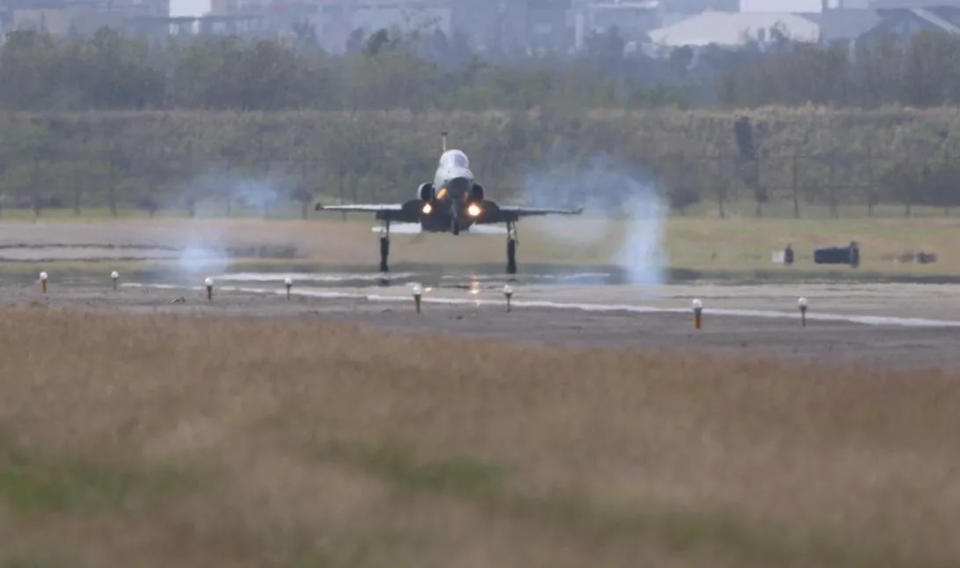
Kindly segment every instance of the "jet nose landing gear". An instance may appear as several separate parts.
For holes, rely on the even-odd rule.
[[[453,235],[459,235],[461,228],[460,218],[461,206],[461,201],[458,199],[452,199],[450,207],[450,230]]]
[[[517,273],[516,250],[517,246],[517,233],[515,223],[511,222],[507,222],[507,263],[506,270],[507,274],[514,275]]]
[[[389,271],[389,264],[388,264],[390,245],[390,223],[388,219],[384,224],[380,239],[380,272],[387,274]]]

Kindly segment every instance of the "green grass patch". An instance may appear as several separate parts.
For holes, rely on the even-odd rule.
[[[15,555],[7,557],[0,558],[0,568],[55,568],[61,566],[76,566],[76,562],[67,563],[62,560],[56,560],[36,555]]]
[[[0,440],[0,498],[14,514],[29,514],[105,510],[123,510],[137,505],[184,494],[195,489],[199,483],[196,476],[177,468],[164,468],[153,470],[144,470],[113,464],[109,465],[97,464],[75,458],[59,459],[35,454],[12,444],[8,439]]]
[[[404,445],[386,444],[375,446],[335,443],[319,449],[319,457],[324,460],[350,463],[389,482],[398,488],[411,491],[433,492],[475,497],[495,495],[502,490],[504,472],[500,467],[464,457],[457,457],[434,461],[423,461],[416,459],[413,448]]]
[[[862,539],[845,539],[837,535],[824,534],[808,527],[789,528],[784,526],[747,521],[729,512],[672,510],[650,505],[597,503],[577,493],[530,494],[507,484],[507,468],[463,456],[429,460],[419,458],[413,446],[392,443],[369,445],[354,443],[331,443],[313,449],[320,460],[348,465],[378,478],[399,490],[460,499],[481,508],[486,514],[501,515],[562,529],[574,537],[596,543],[636,543],[637,539],[652,539],[673,553],[704,552],[730,558],[739,565],[762,566],[785,566],[789,565],[894,567],[923,565],[935,567],[939,563],[902,558],[888,544]]]

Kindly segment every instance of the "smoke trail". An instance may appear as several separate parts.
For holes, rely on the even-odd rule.
[[[185,244],[179,256],[179,268],[182,273],[189,275],[200,272],[211,273],[221,273],[227,269],[231,259],[228,250],[238,244],[226,242],[226,237],[222,234],[218,224],[203,221],[202,217],[236,217],[253,215],[266,217],[272,214],[280,200],[289,196],[296,184],[294,177],[280,174],[266,175],[249,175],[215,166],[206,172],[186,182],[183,186],[179,200],[197,220],[184,239]],[[205,215],[201,216],[200,207]]]
[[[596,258],[622,268],[632,284],[656,285],[664,282],[667,257],[663,242],[666,215],[668,211],[656,179],[640,168],[628,166],[608,157],[595,157],[583,164],[567,163],[534,168],[524,177],[523,196],[529,203],[540,206],[554,206],[560,203],[568,206],[581,205],[585,207],[585,219],[573,221],[567,218],[549,217],[538,223],[553,239],[583,248],[602,250],[605,242],[615,242],[613,253],[607,258]]]

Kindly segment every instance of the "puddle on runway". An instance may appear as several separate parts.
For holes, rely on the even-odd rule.
[[[113,269],[119,269],[127,281],[173,284],[191,283],[207,277],[238,283],[259,283],[282,282],[287,278],[323,286],[385,286],[415,282],[439,288],[463,289],[478,286],[482,288],[502,287],[505,283],[534,285],[603,286],[632,284],[628,272],[622,267],[606,265],[521,264],[519,274],[507,275],[502,264],[471,264],[453,265],[414,263],[399,263],[390,274],[371,271],[369,265],[329,265],[298,261],[282,262],[245,261],[233,262],[224,257],[208,256],[197,250],[197,254],[179,257],[175,262],[168,258],[143,259],[122,257],[114,258],[102,257],[90,262],[80,263],[84,268],[62,263],[63,259],[31,259],[32,268],[0,272],[0,284],[11,283],[25,284],[34,281],[39,271],[44,270],[57,275],[60,282],[79,284],[95,284]],[[680,272],[678,281],[691,281]],[[164,261],[153,264],[149,260]],[[675,274],[667,279],[673,282]]]
[[[515,309],[534,309],[567,310],[600,313],[668,314],[684,315],[690,313],[690,308],[653,306],[637,304],[608,304],[514,299],[512,304]],[[960,321],[918,318],[871,316],[830,313],[811,313],[806,316],[808,321],[817,321],[827,323],[851,323],[873,327],[943,328],[960,329]],[[409,296],[405,293],[381,293],[367,292],[362,289],[350,291],[305,287],[300,287],[291,291],[292,295],[308,298],[334,300],[353,300],[375,303],[385,303],[410,302]],[[480,295],[472,290],[465,295],[455,297],[438,290],[432,295],[433,290],[426,287],[422,302],[426,304],[482,307],[502,304],[503,299]],[[720,316],[762,319],[778,319],[799,321],[800,315],[795,312],[741,309],[707,309],[702,310],[705,316]],[[225,292],[270,296],[285,295],[286,291],[282,287],[270,288],[226,285],[219,288]],[[176,289],[174,285],[129,283],[123,287],[135,288]],[[183,286],[183,290],[202,291],[199,286]]]
[[[413,272],[405,272],[385,274],[375,273],[341,273],[333,272],[329,273],[315,272],[239,272],[237,273],[227,273],[214,276],[216,280],[225,282],[248,283],[282,283],[288,278],[298,282],[305,282],[322,285],[326,284],[340,286],[367,283],[378,283],[385,280],[400,283],[414,279],[418,274]]]
[[[502,287],[506,283],[535,285],[569,285],[600,286],[626,283],[625,275],[618,270],[587,271],[580,267],[552,266],[532,266],[515,275],[509,275],[502,272],[502,267],[448,267],[431,265],[404,266],[404,270],[388,273],[365,272],[358,270],[338,270],[334,267],[309,270],[280,271],[268,270],[248,270],[216,274],[212,277],[219,281],[238,284],[281,283],[287,279],[320,287],[354,287],[403,285],[415,282],[440,289],[490,289]]]

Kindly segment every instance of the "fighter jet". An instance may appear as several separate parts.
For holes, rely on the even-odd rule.
[[[490,225],[504,223],[507,240],[507,274],[517,273],[516,251],[517,247],[517,222],[523,217],[555,214],[562,215],[580,215],[583,209],[541,208],[532,208],[513,206],[501,206],[487,198],[484,187],[476,182],[474,175],[471,171],[469,159],[463,151],[455,149],[447,149],[447,133],[442,134],[443,151],[432,183],[423,183],[418,187],[415,198],[400,204],[376,204],[316,205],[316,211],[362,212],[373,213],[382,224],[380,228],[380,272],[389,272],[388,263],[392,222],[402,223],[399,232],[408,233],[432,232],[458,235],[462,232],[475,233],[490,233]]]

